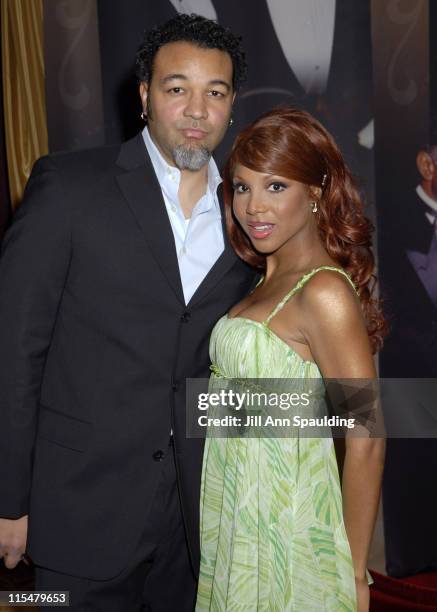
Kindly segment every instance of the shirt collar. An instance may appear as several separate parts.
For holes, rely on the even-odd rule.
[[[176,194],[179,187],[180,177],[181,173],[179,169],[169,164],[164,158],[152,139],[146,125],[142,131],[143,139],[159,182],[162,187],[168,185],[169,178],[171,180],[176,189]],[[219,205],[216,196],[217,187],[222,181],[218,168],[215,161],[211,155],[208,165],[208,189],[212,198],[206,198],[206,202],[202,207],[202,211],[208,211],[214,203],[219,210]]]
[[[425,191],[421,185],[416,186],[416,192],[421,200],[436,213],[437,211],[437,201],[433,200]]]

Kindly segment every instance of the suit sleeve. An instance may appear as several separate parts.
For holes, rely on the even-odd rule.
[[[32,472],[32,458],[38,415],[40,392],[44,366],[67,276],[71,254],[71,226],[66,194],[62,191],[59,173],[52,158],[47,157],[39,159],[33,169],[25,191],[24,198],[4,239],[0,260],[0,518],[18,518],[28,512]]]

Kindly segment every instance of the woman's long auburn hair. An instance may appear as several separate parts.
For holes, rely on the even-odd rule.
[[[315,118],[304,110],[288,107],[281,107],[265,113],[246,128],[237,136],[224,170],[223,183],[226,221],[230,241],[237,254],[245,261],[262,272],[266,266],[266,257],[255,250],[250,240],[237,221],[233,213],[233,175],[236,165],[240,164],[254,171],[282,176],[309,186],[322,187],[322,195],[318,203],[317,221],[320,237],[329,256],[350,275],[359,295],[373,353],[382,347],[383,339],[387,332],[387,325],[382,313],[380,301],[372,296],[377,282],[374,273],[375,262],[371,247],[372,224],[364,215],[362,201],[351,174],[333,138]]]

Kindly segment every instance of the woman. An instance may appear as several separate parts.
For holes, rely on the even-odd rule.
[[[213,330],[210,347],[213,374],[210,382],[220,378],[373,379],[376,375],[372,356],[381,346],[385,325],[377,300],[372,298],[374,260],[370,248],[371,223],[363,216],[361,200],[344,161],[331,136],[310,114],[293,108],[280,108],[263,115],[237,137],[225,170],[224,181],[227,228],[236,253],[264,274],[256,289],[219,321]],[[378,505],[384,457],[384,440],[347,436],[342,488],[341,492],[332,438],[217,438],[208,430],[203,464],[201,498],[201,566],[196,610],[241,610],[309,611],[368,610],[370,577],[366,565]]]

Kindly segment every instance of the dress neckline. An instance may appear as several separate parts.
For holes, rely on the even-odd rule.
[[[304,364],[309,364],[318,368],[317,364],[314,361],[306,360],[301,356],[287,343],[270,328],[269,324],[271,320],[283,307],[289,300],[300,288],[304,286],[307,281],[319,271],[324,270],[336,271],[346,277],[356,292],[356,288],[350,276],[340,267],[326,265],[314,268],[300,277],[293,287],[292,287],[272,310],[269,314],[266,319],[262,321],[258,321],[249,317],[239,315],[231,316],[228,313],[224,316],[230,321],[237,319],[250,322],[267,330],[271,337],[275,338],[290,351]],[[257,284],[257,287],[264,279],[264,275]]]
[[[266,330],[269,335],[277,341],[296,357],[304,365],[309,365],[315,367],[319,369],[315,361],[308,360],[304,359],[296,350],[287,343],[279,336],[264,322],[259,321],[252,319],[248,317],[238,316],[231,317],[227,314],[223,316],[229,321],[240,320],[244,322],[248,322],[261,327]]]
[[[276,305],[270,312],[266,319],[261,322],[255,320],[247,317],[240,317],[260,323],[264,325],[268,325],[273,317],[277,314],[295,293],[304,286],[307,281],[318,272],[324,270],[336,271],[344,276],[349,282],[355,291],[357,292],[355,285],[347,272],[339,267],[326,265],[314,268],[301,276],[295,284]],[[262,283],[265,277],[263,275],[252,292]],[[229,319],[237,318],[239,315],[231,317],[227,314]]]

